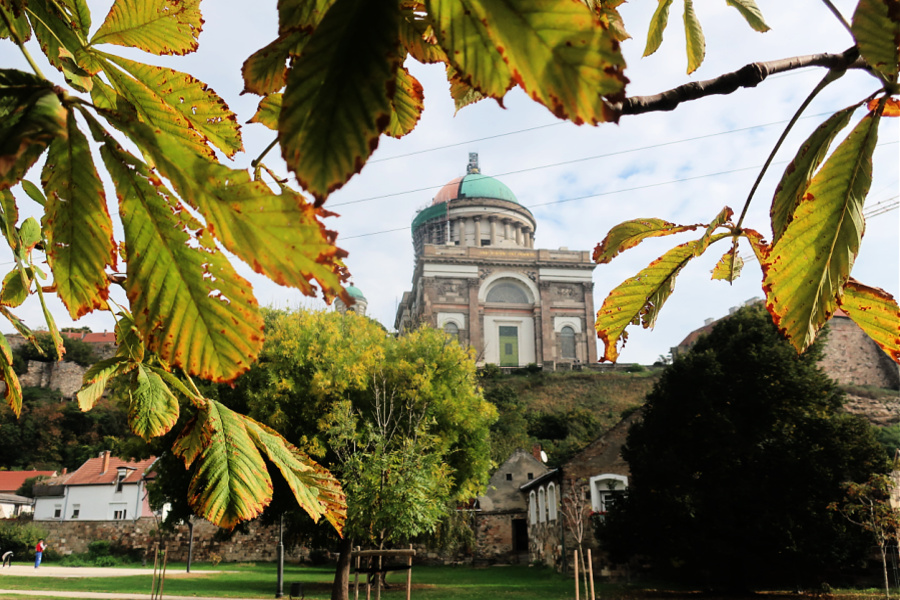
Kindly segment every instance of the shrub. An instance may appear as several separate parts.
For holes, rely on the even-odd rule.
[[[112,544],[107,540],[96,540],[88,543],[88,554],[91,559],[97,559],[101,557],[110,556],[111,554]]]
[[[0,523],[0,549],[4,552],[11,549],[16,557],[33,557],[34,553],[34,548],[40,538],[46,538],[47,534],[45,530],[31,523],[27,522],[8,521]]]

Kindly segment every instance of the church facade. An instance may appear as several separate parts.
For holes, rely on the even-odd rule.
[[[542,366],[571,365],[596,362],[592,273],[595,266],[588,251],[535,249],[536,219],[504,183],[480,173],[477,154],[470,154],[466,175],[450,181],[435,196],[430,206],[420,211],[411,223],[415,260],[411,291],[404,293],[396,314],[395,327],[400,333],[425,323],[439,328],[475,349],[478,365],[493,363],[503,367],[519,367],[534,363]]]

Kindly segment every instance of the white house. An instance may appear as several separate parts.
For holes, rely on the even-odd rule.
[[[41,478],[47,478],[56,476],[56,471],[44,471],[29,470],[25,471],[0,471],[0,518],[13,518],[21,514],[31,513],[33,509],[33,499],[17,495],[18,491],[28,479]]]
[[[156,460],[155,456],[135,463],[111,456],[109,451],[104,451],[99,457],[87,460],[77,471],[45,481],[35,488],[34,521],[69,521],[73,520],[90,521],[133,520],[152,515],[147,498],[146,483],[151,474],[151,468]]]

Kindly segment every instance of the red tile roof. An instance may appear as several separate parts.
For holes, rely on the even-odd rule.
[[[63,478],[57,478],[54,484],[77,485],[111,484],[116,482],[119,467],[125,467],[129,469],[128,474],[123,483],[135,483],[141,480],[144,475],[156,460],[155,456],[141,461],[133,462],[110,456],[108,460],[108,465],[105,472],[101,472],[105,458],[101,456],[87,461],[77,470]]]
[[[75,339],[83,341],[87,343],[96,344],[115,344],[116,342],[114,332],[107,332],[105,331],[101,333],[81,332],[61,332],[61,335],[65,336],[71,339]]]
[[[27,471],[0,471],[0,493],[14,493],[22,486],[26,479],[39,476],[52,477],[56,475],[56,471],[45,471],[29,470]]]

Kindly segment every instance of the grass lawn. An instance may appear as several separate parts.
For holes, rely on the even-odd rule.
[[[492,600],[511,598],[518,600],[558,600],[574,598],[574,585],[571,580],[546,568],[517,566],[476,569],[465,567],[421,567],[413,567],[413,598],[428,600],[451,600],[455,599]],[[270,563],[248,564],[219,564],[215,569],[223,572],[203,574],[205,570],[213,570],[209,565],[193,565],[190,576],[184,576],[185,564],[169,565],[163,591],[164,595],[260,598],[273,598],[276,586],[276,566]],[[151,576],[135,576],[91,578],[43,578],[4,576],[0,581],[0,588],[9,589],[61,591],[59,598],[65,598],[65,591],[150,594]],[[329,599],[333,568],[302,567],[285,564],[284,591],[286,599],[292,582],[303,582],[306,599]],[[388,581],[394,589],[382,591],[382,598],[405,598],[405,571],[389,574]],[[365,598],[364,589],[361,585],[360,597]]]

